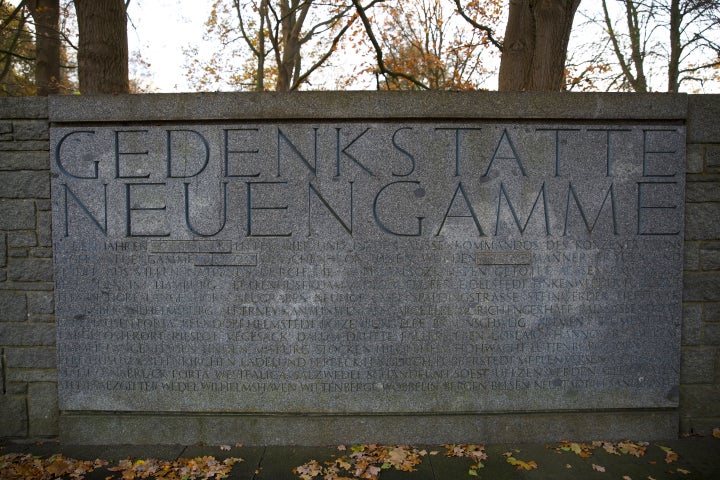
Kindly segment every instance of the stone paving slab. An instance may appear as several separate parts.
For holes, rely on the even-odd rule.
[[[379,480],[449,480],[477,478],[499,480],[569,480],[573,479],[604,480],[628,478],[632,480],[711,480],[720,478],[720,439],[705,437],[654,442],[650,442],[644,455],[640,457],[629,455],[613,455],[600,448],[593,449],[590,457],[583,458],[572,452],[561,452],[542,444],[490,444],[485,447],[488,458],[475,477],[469,474],[473,462],[467,458],[445,457],[445,447],[436,445],[416,446],[429,452],[414,472],[384,470],[380,473]],[[321,463],[351,454],[349,450],[339,451],[337,446],[309,447],[285,446],[255,447],[231,446],[230,450],[219,446],[107,445],[91,446],[61,445],[56,442],[33,443],[0,443],[0,456],[9,453],[30,453],[44,458],[61,452],[66,457],[82,460],[106,459],[115,465],[118,460],[127,458],[138,459],[154,458],[167,460],[212,456],[219,460],[237,456],[244,461],[234,464],[229,480],[298,480],[291,470],[313,459]],[[528,471],[518,469],[506,462],[506,451],[519,460],[536,463],[538,468]],[[104,480],[108,478],[120,478],[120,472],[111,472],[104,468],[86,475],[86,480]],[[669,464],[665,462],[665,452],[660,446],[668,447],[678,454],[678,460]]]

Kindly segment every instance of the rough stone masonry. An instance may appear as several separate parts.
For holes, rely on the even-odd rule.
[[[167,426],[162,441],[242,439],[247,443],[308,443],[371,440],[384,431],[388,441],[432,441],[513,438],[521,427],[526,437],[547,438],[579,432],[592,436],[667,436],[677,431],[685,364],[680,361],[683,318],[683,262],[704,243],[685,242],[686,181],[697,169],[698,146],[687,146],[694,126],[687,123],[687,96],[570,96],[303,94],[293,97],[204,95],[53,99],[50,136],[57,334],[57,369],[61,436],[93,443],[104,431],[131,443],[148,436],[143,426],[151,418]],[[696,308],[709,308],[695,302],[684,306],[685,319]]]

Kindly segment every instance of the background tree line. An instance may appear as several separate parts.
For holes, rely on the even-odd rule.
[[[708,82],[720,82],[720,0],[603,0],[583,3],[579,0],[300,0],[213,0],[207,12],[205,38],[218,46],[210,58],[200,58],[193,44],[185,50],[187,77],[196,90],[271,90],[286,91],[317,88],[333,78],[332,88],[356,88],[359,78],[379,89],[417,89],[470,90],[489,87],[504,91],[606,90],[615,91],[675,91],[700,88]],[[43,95],[63,93],[126,93],[134,91],[129,72],[127,0],[0,0],[0,95]],[[582,32],[583,43],[568,50],[572,29]],[[351,66],[350,58],[360,59]]]

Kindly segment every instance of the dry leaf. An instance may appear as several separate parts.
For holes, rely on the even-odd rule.
[[[668,463],[668,464],[678,460],[678,455],[673,450],[668,447],[662,446],[658,446],[666,453],[665,462]]]
[[[720,428],[714,428],[712,432],[712,435],[715,439],[716,438],[720,439]]]
[[[231,450],[231,446],[227,445],[220,445],[219,449],[223,451],[227,451]]]
[[[595,464],[592,464],[592,466],[593,470],[604,473],[606,471],[605,467],[600,466]]]
[[[691,473],[691,472],[687,470],[682,468],[678,468],[677,471],[681,473],[686,475]]]

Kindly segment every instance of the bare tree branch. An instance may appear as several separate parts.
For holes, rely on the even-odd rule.
[[[359,0],[352,0],[358,14],[362,22],[369,39],[374,48],[379,69],[382,74],[398,78],[402,78],[425,90],[429,89],[429,87],[414,77],[402,72],[397,72],[389,69],[384,62],[382,50],[374,34],[369,20],[365,12],[366,7],[361,6]],[[384,0],[378,0],[379,2]],[[378,2],[373,2],[373,4]]]
[[[495,31],[490,27],[479,23],[472,18],[466,13],[459,0],[454,0],[456,7],[458,13],[469,23],[475,28],[485,33],[489,41],[502,53],[503,47],[503,43],[495,37]]]

